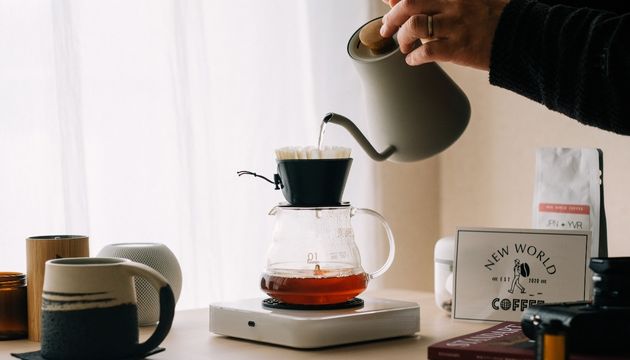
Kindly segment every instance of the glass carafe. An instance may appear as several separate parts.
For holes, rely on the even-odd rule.
[[[269,214],[276,217],[272,242],[268,251],[266,268],[261,280],[261,287],[269,296],[289,304],[318,305],[342,303],[353,298],[365,290],[369,281],[382,275],[392,264],[395,252],[394,238],[391,229],[383,217],[378,213],[369,209],[356,208],[348,205],[332,207],[309,207],[275,206]],[[350,219],[357,214],[366,214],[375,217],[385,229],[389,244],[389,254],[384,266],[372,273],[367,273],[362,269],[359,251],[354,240],[354,233]]]

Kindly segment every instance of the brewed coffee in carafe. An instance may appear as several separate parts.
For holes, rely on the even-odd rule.
[[[330,304],[335,304],[347,301],[355,297],[366,289],[368,280],[368,276],[362,272],[358,274],[350,275],[346,275],[336,274],[336,276],[326,276],[325,272],[320,270],[320,266],[315,264],[315,270],[301,274],[300,273],[288,275],[272,275],[268,273],[263,274],[261,281],[261,289],[273,298],[289,304],[313,305]]]
[[[288,304],[313,305],[323,305],[341,303],[352,299],[366,289],[368,281],[379,276],[387,270],[393,261],[394,253],[394,239],[390,228],[381,215],[372,210],[356,208],[347,204],[333,207],[311,207],[275,206],[270,213],[276,217],[272,242],[267,255],[267,265],[261,280],[261,289],[270,296]],[[389,256],[382,268],[373,273],[367,273],[362,269],[359,251],[354,240],[354,232],[351,225],[351,218],[358,214],[366,214],[376,217],[384,227],[388,237],[390,250]]]

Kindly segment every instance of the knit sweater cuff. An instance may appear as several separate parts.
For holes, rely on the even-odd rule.
[[[539,66],[541,61],[541,46],[545,17],[550,6],[531,0],[512,0],[505,6],[498,23],[492,45],[489,76],[489,80],[491,84],[511,90],[538,102],[542,102],[542,83],[536,83],[535,79],[542,79],[540,72],[543,67]]]

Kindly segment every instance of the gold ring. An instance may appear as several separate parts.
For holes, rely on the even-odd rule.
[[[427,15],[427,33],[429,38],[432,38],[434,34],[433,20],[433,16],[431,15]]]

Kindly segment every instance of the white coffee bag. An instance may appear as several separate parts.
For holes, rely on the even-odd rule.
[[[603,156],[600,149],[575,148],[542,148],[537,150],[536,159],[536,172],[533,207],[533,227],[541,229],[572,230],[584,230],[592,232],[592,238],[591,257],[607,256],[607,246],[606,225],[603,196]]]

